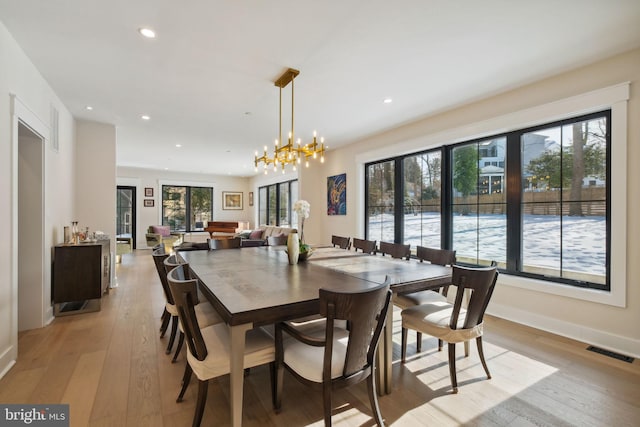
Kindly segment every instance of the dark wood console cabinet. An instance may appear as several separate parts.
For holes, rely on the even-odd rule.
[[[52,281],[52,297],[54,305],[54,314],[61,315],[66,312],[89,311],[100,310],[99,302],[103,293],[108,292],[110,281],[110,240],[101,240],[95,243],[72,245],[58,245],[54,247]],[[86,307],[89,301],[93,301],[90,307]]]

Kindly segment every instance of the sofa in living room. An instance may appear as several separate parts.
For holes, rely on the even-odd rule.
[[[254,230],[243,230],[230,236],[226,236],[220,235],[219,238],[237,237],[241,237],[241,247],[251,247],[286,244],[286,239],[290,232],[297,232],[297,229],[287,227],[269,226],[264,225],[259,228]],[[173,248],[176,250],[181,251],[204,250],[208,250],[209,246],[208,242],[190,242],[186,241]],[[213,236],[215,239],[216,235],[214,232]]]
[[[247,247],[270,245],[270,241],[279,241],[279,237],[285,238],[292,232],[297,232],[297,229],[293,228],[267,225],[263,225],[254,230],[245,230],[239,234],[242,239],[241,246]]]
[[[147,246],[152,248],[159,244],[164,244],[166,252],[170,252],[173,247],[181,244],[183,240],[183,233],[179,232],[171,232],[170,226],[153,225],[148,227],[146,238]]]
[[[272,245],[281,245],[286,244],[286,239],[291,232],[298,232],[295,228],[264,225],[254,230],[243,230],[236,233],[232,233],[221,231],[214,231],[211,237],[215,239],[216,237],[222,239],[233,237],[241,237],[241,247],[254,247]],[[206,241],[186,241],[186,239],[181,244],[174,246],[174,250],[181,251],[204,250],[209,250],[208,238]]]

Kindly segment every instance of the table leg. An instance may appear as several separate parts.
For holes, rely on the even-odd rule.
[[[230,326],[231,344],[230,377],[230,403],[231,423],[233,427],[240,427],[242,423],[243,389],[244,375],[244,359],[246,332],[254,326],[250,323],[234,326]]]

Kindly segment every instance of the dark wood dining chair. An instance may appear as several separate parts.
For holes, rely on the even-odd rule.
[[[267,237],[267,242],[268,246],[278,246],[287,245],[288,237],[289,236],[283,235],[278,235],[274,236],[271,236]]]
[[[356,292],[331,291],[326,289],[319,289],[320,315],[326,318],[324,326],[320,333],[307,334],[285,322],[277,323],[275,328],[276,350],[276,393],[275,404],[276,412],[280,412],[283,384],[283,372],[285,368],[298,380],[309,386],[323,391],[324,422],[326,426],[331,426],[332,398],[332,391],[353,385],[366,380],[371,407],[376,423],[380,426],[384,425],[378,405],[374,374],[374,365],[375,355],[391,298],[388,277],[384,284],[374,288]],[[337,320],[347,320],[348,329],[335,326]],[[284,332],[289,336],[286,340],[283,336]]]
[[[338,247],[342,249],[349,249],[350,247],[350,237],[346,237],[334,235],[332,235],[332,244],[334,247]]]
[[[181,280],[183,267],[179,266],[170,272],[167,279],[183,326],[187,345],[188,356],[181,389],[176,401],[181,402],[188,387],[194,372],[198,380],[198,394],[192,426],[196,427],[200,426],[202,419],[207,396],[209,380],[230,373],[231,348],[229,327],[224,322],[200,328],[195,311],[197,296],[197,279]],[[247,331],[244,359],[244,367],[249,368],[269,363],[272,383],[272,393],[275,388],[274,380],[275,364],[275,355],[274,340],[259,328]]]
[[[229,249],[241,248],[241,237],[233,237],[235,238],[213,239],[208,239],[209,248],[210,250]]]
[[[364,253],[373,254],[376,252],[376,241],[374,240],[359,239],[354,237],[352,240],[354,249],[357,253],[358,249]]]
[[[448,343],[448,354],[449,368],[453,392],[457,393],[458,389],[455,362],[455,349],[456,343],[469,341],[475,337],[480,360],[489,380],[491,376],[484,357],[482,344],[483,326],[483,316],[494,290],[498,274],[497,267],[470,268],[453,265],[452,284],[458,287],[455,302],[451,304],[445,301],[433,302],[412,307],[402,310],[402,363],[406,362],[407,330],[412,329],[439,338]],[[470,296],[467,308],[461,308],[466,289],[470,290]]]
[[[389,254],[393,258],[397,258],[399,259],[404,258],[409,261],[411,255],[410,250],[410,244],[405,245],[403,244],[392,243],[381,241],[378,248],[379,252],[383,255]]]
[[[199,324],[203,327],[209,326],[217,323],[221,323],[223,320],[212,305],[207,301],[201,301],[200,299],[196,299],[195,304],[195,311]],[[181,267],[177,273],[181,280],[191,279],[190,269],[188,263],[180,262],[175,254],[167,257],[163,262],[166,274],[167,274],[177,267]],[[184,328],[177,317],[178,324],[178,342],[172,359],[172,363],[175,363],[181,351],[184,341]],[[177,309],[174,308],[177,316]]]
[[[176,334],[178,327],[178,314],[168,285],[166,271],[164,265],[164,260],[170,255],[166,253],[164,246],[160,245],[152,252],[154,262],[162,287],[165,298],[165,307],[161,319],[160,334],[160,338],[164,337],[170,322],[171,322],[171,330],[166,353],[169,354],[174,343]]]
[[[162,265],[164,259],[168,256],[163,245],[159,244],[152,248],[152,255],[154,262],[157,271],[162,285],[162,278],[159,273],[165,269]],[[165,334],[172,317],[168,311],[166,307],[166,293],[163,286],[163,295],[165,295],[165,304],[161,317],[160,338],[163,338]],[[156,261],[156,255],[159,258]]]
[[[430,290],[421,291],[404,294],[395,294],[393,300],[393,304],[403,309],[418,305],[440,301],[447,301],[448,285],[441,288],[441,293]],[[421,246],[417,246],[417,257],[420,262],[427,261],[433,264],[445,266],[454,266],[456,259],[456,252],[452,250],[430,248]],[[422,348],[422,335],[418,330],[416,346],[417,352],[421,352]],[[438,343],[438,348],[441,349],[443,344],[439,338]]]

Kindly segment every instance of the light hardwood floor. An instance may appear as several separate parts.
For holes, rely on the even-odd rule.
[[[415,357],[415,342],[410,341],[409,359],[405,365],[394,363],[394,389],[392,394],[380,398],[381,411],[388,425],[405,426],[513,426],[640,426],[640,363],[630,364],[587,351],[585,344],[499,319],[488,317],[485,330],[485,354],[493,379],[486,380],[474,344],[469,358],[458,357],[459,394],[451,395],[446,351],[438,352],[435,339],[424,339],[422,355]],[[160,339],[158,331],[163,304],[163,295],[149,250],[140,250],[126,256],[117,267],[118,286],[103,298],[101,312],[56,318],[50,326],[20,333],[18,362],[0,381],[0,403],[70,403],[71,426],[191,426],[197,385],[193,382],[181,404],[175,402],[185,361],[184,353],[174,365],[164,351],[168,338]],[[322,394],[304,387],[286,373],[282,412],[277,415],[272,411],[268,368],[257,367],[245,379],[244,426],[287,426],[322,425]],[[333,423],[337,426],[374,426],[370,413],[365,384],[335,394]],[[229,424],[228,376],[211,382],[202,425],[224,426]],[[395,359],[399,359],[400,321],[394,316]]]

